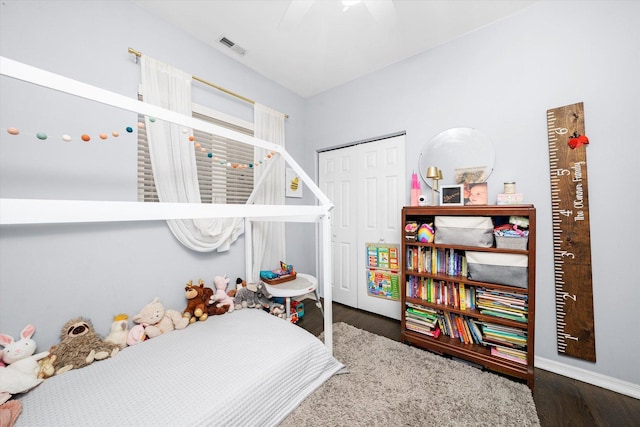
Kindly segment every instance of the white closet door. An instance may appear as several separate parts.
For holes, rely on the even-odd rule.
[[[357,244],[358,264],[358,308],[396,319],[401,319],[400,301],[367,295],[368,276],[366,268],[367,262],[365,248],[367,243],[376,243],[397,244],[400,253],[401,223],[401,210],[406,200],[406,187],[408,179],[405,172],[405,134],[394,137],[359,145],[358,160],[359,182],[357,194],[358,239]]]
[[[331,279],[333,301],[357,308],[357,246],[356,187],[357,177],[356,154],[357,146],[352,146],[341,149],[323,152],[319,154],[319,187],[335,205],[331,218],[332,236],[331,248],[333,269]]]
[[[400,245],[400,222],[401,210],[406,200],[405,135],[393,137],[319,153],[319,186],[335,205],[332,221],[332,241],[333,269],[332,280],[334,301],[357,308],[400,319],[401,314],[399,301],[369,296],[367,290],[368,278],[366,266],[366,244],[381,242]]]

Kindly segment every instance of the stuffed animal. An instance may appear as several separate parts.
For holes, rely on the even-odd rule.
[[[55,346],[52,346],[49,351],[49,356],[44,358],[39,361],[39,371],[36,377],[43,379],[49,378],[55,374],[55,369],[54,364],[57,359],[57,355],[51,355],[51,353],[55,348]]]
[[[228,294],[231,298],[235,297],[238,291],[247,285],[245,281],[241,278],[237,278],[236,281],[236,288],[231,290],[227,291],[227,296]]]
[[[181,313],[176,310],[165,308],[157,296],[137,314],[132,318],[135,323],[144,325],[145,335],[150,338],[156,337],[164,333],[168,333],[176,329],[180,330],[186,328],[189,324],[189,319],[182,317]]]
[[[145,325],[141,324],[135,324],[130,330],[127,339],[127,345],[132,346],[146,340],[148,338],[145,333]]]
[[[282,319],[286,319],[286,309],[283,304],[272,302],[269,308],[269,312],[270,314]],[[291,318],[293,323],[297,323],[297,313],[293,312],[295,313],[291,313]],[[295,315],[295,319],[294,321],[294,317]]]
[[[215,298],[215,294],[210,297],[207,303],[206,309],[209,316],[215,316],[222,315],[234,309],[234,304],[228,304],[218,303]],[[233,302],[234,298],[227,294]]]
[[[25,359],[31,356],[35,353],[37,346],[35,340],[31,338],[35,332],[35,328],[33,325],[29,324],[21,331],[20,340],[16,341],[10,336],[5,334],[0,334],[0,344],[4,347],[2,351],[2,361],[5,365],[9,365],[19,360]],[[48,355],[48,351],[35,356],[38,360]]]
[[[259,300],[257,292],[259,288],[254,284],[250,284],[245,287],[241,287],[236,293],[235,298],[234,296],[235,308],[236,310],[244,308],[264,308],[263,303]]]
[[[53,361],[52,365],[56,375],[61,374],[70,370],[84,367],[89,365],[95,361],[103,360],[110,357],[114,357],[120,350],[119,346],[105,341],[97,334],[90,320],[82,317],[78,317],[67,322],[61,329],[60,338],[61,342],[52,349],[51,354]]]
[[[2,360],[6,366],[0,368],[0,404],[5,402],[10,399],[13,394],[24,393],[39,384],[43,380],[36,378],[39,370],[38,360],[48,356],[50,352],[43,352],[34,355],[37,346],[35,341],[31,338],[35,332],[34,326],[29,324],[21,332],[21,336],[20,340],[16,341],[10,336],[5,334],[0,334],[0,345],[4,346],[2,353]]]
[[[22,410],[22,403],[18,400],[13,400],[8,402],[0,404],[0,427],[12,427],[15,423]]]
[[[235,304],[233,299],[227,295],[226,290],[227,286],[229,282],[229,278],[221,276],[216,276],[214,279],[215,292],[213,296],[209,299],[209,305],[215,304],[217,308],[227,305],[229,306],[228,313],[233,312]]]
[[[207,310],[207,306],[210,299],[214,293],[212,289],[208,287],[205,287],[203,282],[201,279],[198,286],[194,286],[191,280],[185,287],[185,295],[187,299],[187,306],[183,312],[182,316],[188,319],[189,323],[193,323],[197,320],[204,321],[208,318],[209,314]]]
[[[207,311],[209,315],[209,317],[214,316],[216,316],[224,314],[230,311],[234,306],[233,305],[217,304],[214,300],[211,304],[207,305]]]
[[[121,349],[127,347],[127,340],[129,332],[128,315],[124,314],[119,314],[114,317],[111,327],[110,332],[104,340],[106,342],[118,345]]]
[[[275,302],[271,300],[272,296],[268,291],[265,286],[263,282],[258,282],[256,294],[262,306],[271,314],[276,316],[280,318],[286,318],[286,309],[284,305]]]

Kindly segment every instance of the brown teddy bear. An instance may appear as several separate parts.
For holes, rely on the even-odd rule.
[[[116,355],[121,348],[117,345],[106,342],[96,333],[90,320],[80,317],[68,321],[62,328],[60,337],[61,342],[52,348],[50,358],[56,375],[63,373],[69,370],[81,368],[90,364],[97,360],[102,360]]]
[[[204,282],[200,279],[199,286],[195,286],[191,280],[185,287],[185,295],[187,299],[187,306],[183,312],[182,317],[189,319],[189,323],[193,323],[197,320],[204,321],[208,318],[209,314],[207,310],[207,304],[210,298],[214,293],[212,289],[204,286]]]

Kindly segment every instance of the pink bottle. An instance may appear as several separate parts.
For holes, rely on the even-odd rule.
[[[414,172],[412,175],[411,197],[411,206],[418,206],[419,204],[419,197],[421,193],[421,189],[420,184],[418,179],[418,175]]]

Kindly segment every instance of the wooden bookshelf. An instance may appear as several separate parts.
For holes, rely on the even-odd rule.
[[[536,215],[533,205],[503,205],[498,206],[446,206],[404,207],[402,211],[402,230],[409,222],[434,224],[436,216],[471,217],[490,217],[494,223],[505,223],[512,216],[529,218],[528,241],[525,249],[496,248],[495,240],[492,247],[481,247],[410,240],[407,232],[403,231],[402,248],[401,296],[402,300],[401,341],[438,353],[462,359],[480,367],[525,381],[530,388],[534,387],[535,291]],[[443,272],[434,271],[435,262],[428,268],[424,266],[418,269],[411,258],[415,259],[414,253],[455,253],[464,258],[467,251],[483,252],[501,254],[516,254],[526,257],[526,287],[521,287],[474,280],[464,274],[449,275]],[[526,301],[526,314],[524,319],[514,320],[485,313],[468,299],[462,308],[457,300],[459,287],[464,287],[465,292],[475,296],[477,292],[498,292],[516,296]],[[516,330],[524,343],[514,346],[526,360],[518,362],[491,353],[495,344],[483,339],[486,323]],[[438,320],[431,331],[439,336],[434,337],[425,332],[410,330],[407,324],[407,308],[411,306],[437,313]],[[459,317],[471,327],[472,323],[477,326],[476,335],[467,333],[467,342],[455,336],[451,323],[447,325],[444,316],[454,319]],[[433,282],[456,292],[448,294],[446,300],[433,295]],[[477,336],[478,329],[483,334],[482,338]]]

